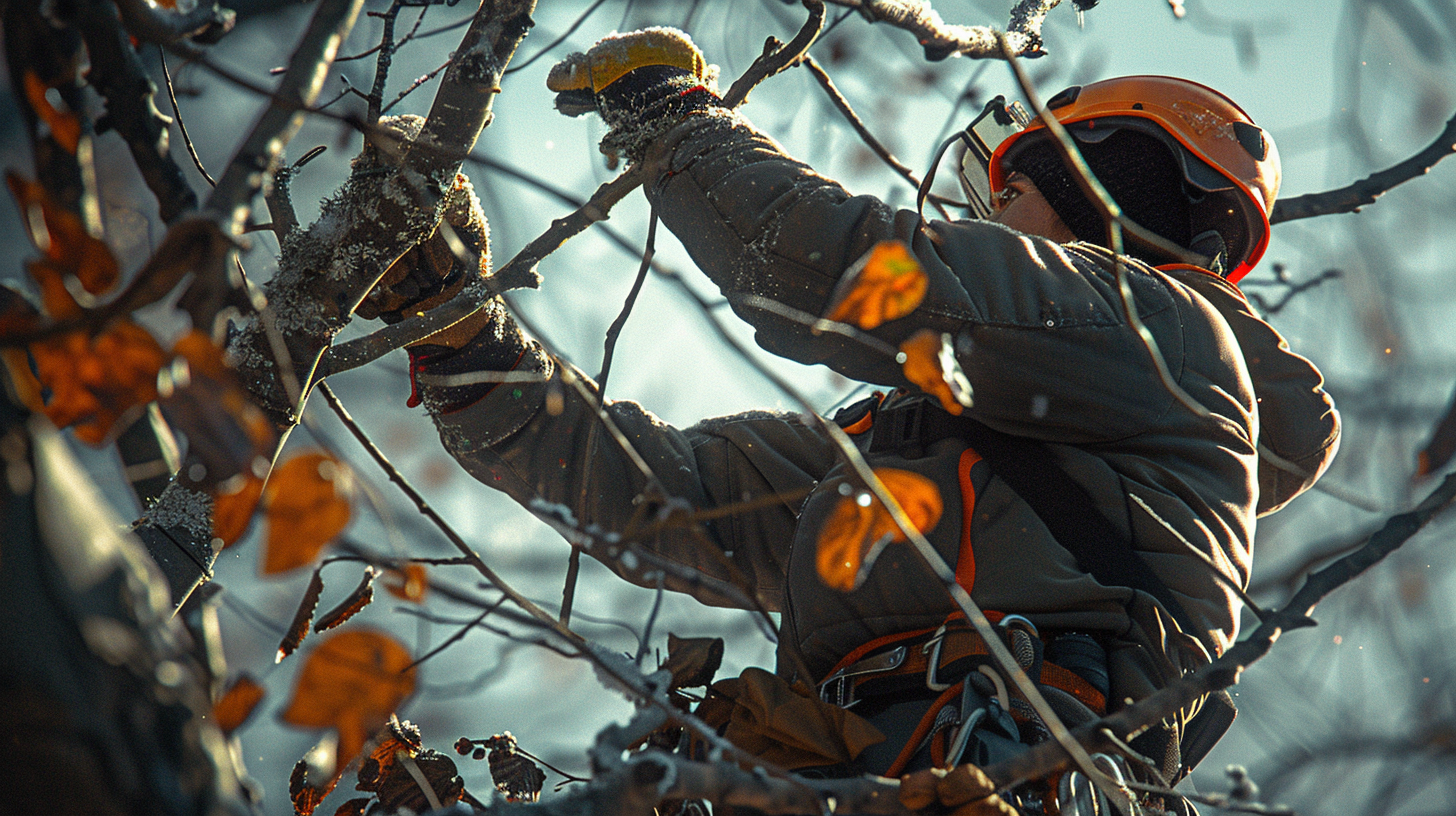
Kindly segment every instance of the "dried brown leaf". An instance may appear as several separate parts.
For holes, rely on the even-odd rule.
[[[51,393],[42,410],[59,427],[74,427],[76,436],[89,444],[98,446],[104,443],[118,421],[139,411],[156,397],[157,373],[167,361],[167,355],[147,331],[129,320],[119,320],[94,337],[81,329],[32,343],[29,350],[35,362],[37,379]]]
[[[720,668],[724,652],[724,641],[720,638],[681,638],[669,633],[668,638],[668,656],[659,668],[671,672],[670,690],[681,688],[693,688],[710,685],[716,672]]]
[[[373,599],[373,583],[376,573],[372,567],[366,567],[360,583],[351,594],[335,607],[320,617],[314,627],[315,633],[322,633],[343,624],[370,604]]]
[[[50,87],[31,70],[24,70],[23,83],[26,98],[38,118],[48,126],[55,142],[72,155],[76,153],[82,128],[79,118],[69,111],[58,110],[51,103],[47,96]]]
[[[923,329],[904,341],[898,349],[903,356],[902,369],[906,378],[927,393],[936,397],[947,412],[959,416],[971,403],[971,387],[954,354],[954,348],[950,335],[929,329]]]
[[[251,476],[261,472],[276,445],[275,429],[262,412],[251,400],[232,370],[225,364],[221,351],[206,334],[193,330],[179,339],[173,348],[177,357],[159,380],[160,405],[170,425],[188,438],[187,465],[179,477],[192,486],[202,489],[215,489],[237,476]]]
[[[279,646],[275,656],[275,663],[279,663],[295,651],[308,634],[311,622],[324,586],[320,567],[315,570],[291,622]]]
[[[263,480],[251,474],[241,474],[218,488],[220,492],[214,494],[213,515],[213,535],[222,542],[220,549],[224,549],[239,541],[250,526],[263,492]]]
[[[289,780],[289,794],[296,816],[310,816],[326,796],[332,792],[338,781],[338,775],[334,775],[317,788],[308,780],[308,763],[303,759],[295,764]]]
[[[417,563],[409,563],[398,569],[389,568],[385,574],[384,586],[388,592],[398,598],[415,603],[422,603],[428,591],[428,580],[425,566]]]
[[[119,268],[106,243],[89,233],[78,215],[54,203],[43,185],[10,171],[6,179],[30,230],[32,241],[45,257],[33,265],[32,274],[42,289],[44,306],[53,319],[76,317],[80,310],[61,282],[64,276],[75,277],[88,294],[98,295],[110,290],[119,278]]]

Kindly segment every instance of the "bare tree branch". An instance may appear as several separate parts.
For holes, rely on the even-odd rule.
[[[1397,186],[1427,173],[1439,162],[1456,151],[1456,115],[1453,116],[1433,142],[1417,154],[1385,170],[1373,174],[1344,188],[1277,201],[1269,217],[1270,225],[1298,219],[1330,214],[1358,212],[1366,205],[1374,204],[1381,195]]]
[[[170,223],[197,207],[197,197],[185,180],[180,168],[165,149],[167,120],[157,109],[154,102],[155,90],[126,31],[119,24],[117,6],[109,0],[88,0],[74,6],[75,24],[83,36],[92,67],[87,80],[106,99],[107,121],[125,141],[144,180],[157,199],[162,220]]]
[[[924,49],[927,60],[938,61],[957,54],[976,59],[1003,59],[1006,51],[1021,57],[1037,57],[1043,55],[1041,33],[1043,23],[1050,10],[1060,4],[1060,0],[1020,0],[1012,10],[1004,36],[1006,44],[1005,49],[998,43],[999,32],[991,26],[969,26],[945,23],[928,0],[826,0],[832,4],[854,9],[871,22],[882,22],[913,34]]]

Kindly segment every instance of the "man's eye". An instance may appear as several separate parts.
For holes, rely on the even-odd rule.
[[[997,193],[992,196],[992,205],[997,210],[1003,209],[1022,193],[1018,188],[1011,186],[1007,186],[1001,192]]]

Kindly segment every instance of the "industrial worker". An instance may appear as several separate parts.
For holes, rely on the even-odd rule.
[[[610,128],[602,146],[640,165],[654,210],[771,352],[889,390],[835,416],[872,466],[918,473],[936,483],[945,505],[937,523],[923,531],[1070,726],[1141,698],[1223,653],[1239,630],[1239,603],[1229,585],[1247,585],[1256,517],[1275,511],[1314,483],[1336,451],[1340,423],[1318,372],[1253,312],[1235,284],[1264,253],[1280,171],[1272,139],[1227,98],[1197,83],[1160,76],[1113,79],[1062,92],[1048,104],[1127,217],[1204,260],[1198,267],[1131,239],[1120,263],[1136,311],[1185,399],[1173,393],[1123,309],[1103,218],[1068,170],[1039,121],[995,146],[988,175],[996,207],[990,219],[940,222],[847,191],[796,160],[718,99],[704,57],[680,31],[650,29],[610,37],[557,66],[548,83],[563,113],[599,112]],[[816,570],[816,538],[839,501],[864,490],[823,428],[802,415],[751,411],[676,430],[629,401],[608,402],[606,411],[657,480],[658,489],[609,433],[593,433],[595,406],[561,383],[562,365],[521,333],[498,301],[410,350],[415,394],[437,421],[445,446],[474,477],[526,504],[540,500],[569,508],[579,524],[622,531],[663,495],[700,511],[746,502],[750,509],[659,532],[641,544],[673,562],[747,587],[782,620],[777,675],[870,722],[886,739],[838,758],[848,771],[898,775],[928,766],[994,762],[1046,732],[993,666],[930,568],[907,546],[891,545],[851,592],[826,586]],[[840,332],[814,331],[802,315],[821,316],[848,269],[886,239],[903,242],[930,280],[915,311],[868,331],[892,347],[925,328],[948,335],[974,398],[959,418],[907,380],[896,358]],[[1230,714],[1186,713],[1136,744],[1174,782],[1226,727]],[[426,277],[372,294],[369,309],[393,316],[443,303],[463,283]],[[668,573],[667,584],[719,605],[734,598]],[[628,579],[653,584],[646,566],[590,551]],[[1120,550],[1073,542],[1079,526],[1120,541]]]

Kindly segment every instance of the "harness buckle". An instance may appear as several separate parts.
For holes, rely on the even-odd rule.
[[[938,678],[938,668],[942,648],[947,631],[947,624],[942,624],[925,644],[921,648],[922,654],[928,655],[926,671],[925,684],[928,689],[935,692],[941,692],[951,687],[954,683],[941,683]]]
[[[923,435],[927,401],[919,398],[905,399],[890,407],[877,412],[870,444],[870,452],[896,452],[908,459],[919,458],[923,453]]]
[[[824,701],[843,708],[848,708],[859,701],[854,696],[854,685],[851,681],[857,677],[891,671],[900,667],[904,662],[908,650],[903,644],[878,654],[867,657],[836,672],[819,684],[820,698]]]

